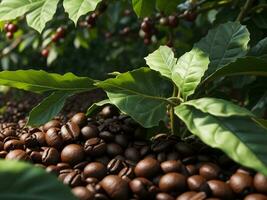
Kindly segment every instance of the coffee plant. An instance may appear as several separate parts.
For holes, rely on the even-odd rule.
[[[198,138],[207,145],[222,150],[233,160],[241,165],[255,170],[267,176],[267,121],[264,117],[267,102],[266,93],[257,100],[253,99],[253,95],[245,94],[250,97],[245,100],[240,100],[227,95],[236,88],[253,87],[251,83],[256,80],[258,85],[266,92],[266,85],[261,85],[267,75],[267,42],[266,33],[260,29],[266,29],[266,1],[248,1],[244,2],[236,1],[187,1],[175,0],[168,2],[161,0],[132,0],[132,7],[138,17],[142,18],[137,26],[130,27],[126,26],[118,32],[122,38],[137,30],[137,36],[142,38],[142,42],[146,45],[151,45],[162,28],[171,35],[161,41],[159,47],[139,62],[148,65],[125,72],[115,72],[108,74],[113,77],[102,81],[83,76],[78,76],[70,72],[63,75],[34,69],[26,70],[0,71],[0,85],[11,87],[47,95],[43,101],[31,110],[27,124],[33,127],[41,125],[52,119],[60,112],[68,98],[78,93],[99,89],[104,90],[108,98],[92,105],[87,112],[88,117],[99,107],[108,104],[116,106],[121,112],[128,115],[147,130],[161,126],[168,127],[167,132],[178,136],[183,140],[190,138]],[[65,11],[76,26],[91,28],[95,27],[100,17],[107,9],[109,2],[97,0],[84,1],[56,0],[36,0],[32,1],[2,0],[0,4],[0,20],[4,21],[3,29],[8,39],[12,40],[19,30],[16,20],[26,18],[27,24],[40,33],[50,35],[41,51],[41,55],[49,60],[53,46],[68,38],[70,26],[60,26],[50,33],[43,32],[55,15]],[[14,178],[13,168],[24,179],[25,184],[29,178],[34,182],[37,177],[43,181],[38,184],[44,185],[45,189],[36,190],[32,189],[25,193],[25,199],[42,199],[36,196],[44,196],[44,199],[55,199],[72,198],[66,189],[49,176],[44,176],[44,171],[31,168],[28,164],[0,161],[5,163],[0,171],[0,176]],[[209,18],[210,23],[204,32],[208,31],[205,37],[195,36],[193,46],[178,49],[175,32],[181,25],[190,27],[195,22],[203,25],[202,18]],[[20,189],[27,186],[20,186],[1,192],[0,197],[13,199],[8,192],[18,193]],[[57,196],[49,196],[57,191],[62,190]],[[112,33],[106,32],[105,37],[112,37]],[[132,12],[125,10],[124,15],[128,16]],[[227,90],[225,95],[220,95],[222,90]],[[80,45],[87,45],[81,38]],[[255,31],[248,31],[256,25]],[[46,194],[45,190],[52,191]],[[260,36],[264,37],[259,41]],[[215,25],[212,29],[211,24]]]

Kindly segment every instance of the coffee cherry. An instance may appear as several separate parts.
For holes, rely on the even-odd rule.
[[[49,50],[45,48],[45,50],[44,48],[41,52],[41,55],[46,58],[46,56],[47,58],[49,54]]]
[[[58,34],[54,33],[51,37],[51,39],[55,44],[59,39],[59,38]]]
[[[65,28],[61,27],[59,27],[58,29],[57,27],[56,34],[58,37],[59,38],[63,38],[65,35],[65,30],[66,32]]]
[[[7,38],[11,40],[11,38],[12,40],[14,36],[12,32],[7,32],[6,35]]]
[[[197,13],[192,11],[186,11],[184,17],[184,19],[190,22],[191,22],[195,21],[197,17]]]
[[[151,44],[151,39],[147,38],[144,38],[144,44],[147,45]]]
[[[5,23],[4,26],[4,31],[8,32],[8,27],[10,23]]]
[[[168,18],[168,23],[170,27],[174,28],[178,26],[179,20],[178,22],[178,17],[175,15],[170,15]]]
[[[7,29],[8,32],[15,33],[18,29],[18,27],[14,24],[10,24],[12,23],[8,24]]]
[[[164,26],[168,25],[169,21],[168,22],[168,18],[164,17],[161,17],[159,21],[160,24]]]
[[[93,26],[95,25],[97,17],[97,12],[96,14],[95,12],[91,14],[86,17],[86,22],[87,20],[88,25]]]

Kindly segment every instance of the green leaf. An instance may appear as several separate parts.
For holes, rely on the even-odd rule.
[[[94,82],[92,79],[85,77],[79,77],[71,73],[67,73],[63,75],[58,74],[54,73],[49,73],[42,70],[19,70],[15,71],[4,71],[0,72],[0,85],[4,85],[38,93],[50,91],[54,91],[58,90],[63,91],[86,91],[90,90],[95,89]]]
[[[88,109],[86,115],[89,116],[93,115],[94,114],[98,111],[99,111],[99,109],[103,106],[107,104],[112,104],[110,100],[109,99],[105,99],[105,100],[100,101],[92,104]]]
[[[65,11],[69,14],[70,20],[71,18],[74,22],[76,24],[78,20],[81,16],[86,14],[91,11],[94,11],[97,5],[101,0],[78,0],[72,1],[74,0],[65,0],[63,1],[63,5],[65,9]]]
[[[255,115],[259,117],[263,117],[265,113],[265,110],[267,106],[267,92],[264,93],[264,94],[253,107],[251,110]]]
[[[203,113],[207,113],[220,117],[242,116],[245,117],[255,117],[255,115],[251,112],[245,108],[239,106],[233,103],[222,99],[213,98],[209,98],[205,97],[207,98],[202,98],[188,101],[182,104],[192,106],[197,109],[203,112]]]
[[[67,98],[73,94],[73,92],[63,91],[59,91],[53,93],[42,101],[42,102],[32,109],[29,116],[28,125],[35,126],[39,126],[49,121],[60,112],[63,107],[65,102]]]
[[[112,104],[116,105],[121,111],[126,113],[143,126],[147,128],[159,125],[158,124],[160,120],[166,120],[166,108],[169,102],[166,97],[172,96],[171,95],[170,87],[166,87],[166,82],[157,72],[153,71],[148,68],[142,68],[125,73],[119,75],[115,78],[108,79],[104,81],[96,83],[96,85],[102,88],[106,91],[109,98]]]
[[[222,67],[234,61],[238,58],[245,56],[247,52],[247,45],[249,41],[249,33],[246,27],[242,25],[238,22],[227,22],[227,23],[220,25],[216,28],[209,31],[206,37],[202,38],[199,42],[194,45],[199,48],[209,55],[210,60],[210,64],[207,73],[210,74]]]
[[[255,46],[251,48],[250,53],[250,55],[255,56],[262,56],[267,54],[267,37],[263,39],[258,42],[256,46],[255,44]]]
[[[226,76],[243,75],[252,75],[263,76],[267,76],[267,62],[264,60],[254,57],[247,57],[243,58],[240,58],[233,62],[219,69],[205,79],[205,82],[214,80],[220,77]]]
[[[175,108],[175,112],[178,117],[185,123],[187,127],[193,134],[197,136],[205,143],[214,148],[218,148],[225,152],[230,158],[244,166],[254,169],[266,175],[267,175],[267,150],[266,146],[267,142],[267,130],[263,128],[256,123],[252,119],[245,117],[236,116],[230,117],[220,117],[216,116],[206,113],[200,111],[191,106],[181,104],[181,105]]]
[[[56,11],[59,0],[3,0],[0,5],[0,20],[10,20],[15,19],[26,14],[26,18],[29,25],[35,29],[40,32],[44,29],[47,22],[51,20]]]
[[[43,169],[39,167],[35,167],[29,164],[22,162],[6,160],[0,160],[0,179],[2,180],[0,183],[0,199],[7,200],[55,200],[64,199],[73,200],[77,200],[72,194],[69,188],[58,181],[56,177],[50,174],[46,173]]]
[[[138,17],[143,17],[151,15],[154,10],[155,10],[156,2],[155,0],[132,0],[132,3],[134,10]]]
[[[157,0],[156,3],[156,7],[161,11],[165,13],[163,14],[171,14],[176,11],[177,7],[178,4],[181,3],[181,0],[173,0],[169,1],[163,0]]]
[[[174,56],[172,49],[167,46],[160,46],[157,50],[150,54],[145,58],[146,62],[147,65],[152,69],[156,71],[160,72],[160,74],[170,79],[172,74],[173,68],[176,64],[177,63],[177,59]]]
[[[201,50],[193,48],[190,52],[186,53],[178,59],[178,61],[172,72],[172,79],[179,89],[182,96],[186,101],[187,97],[193,94],[196,88],[200,82],[202,77],[207,69],[208,68],[209,60],[208,56],[203,52]]]

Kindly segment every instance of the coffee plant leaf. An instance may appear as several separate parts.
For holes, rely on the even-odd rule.
[[[178,4],[182,2],[181,0],[174,0],[170,1],[162,0],[157,0],[156,3],[156,5],[157,9],[165,13],[166,14],[171,14],[176,11],[177,7]]]
[[[172,79],[179,89],[180,93],[185,100],[186,100],[188,96],[192,95],[199,84],[201,80],[201,79],[208,67],[209,61],[208,55],[206,54],[202,51],[196,48],[194,48],[189,52],[185,53],[184,55],[179,58],[177,63],[174,67],[172,71]]]
[[[243,75],[250,75],[263,76],[267,76],[267,61],[264,60],[260,58],[254,57],[243,57],[245,58],[240,58],[233,62],[221,68],[216,70],[214,73],[207,77],[204,81],[211,81],[216,79],[220,77],[226,76]]]
[[[253,121],[251,118],[247,117],[234,116],[230,117],[220,117],[205,113],[197,109],[192,106],[181,104],[175,108],[175,113],[186,125],[190,132],[197,136],[205,143],[213,148],[217,148],[223,151],[231,158],[242,165],[256,170],[266,175],[267,175],[267,151],[266,147],[267,139],[267,130],[262,127]]]
[[[188,101],[183,103],[185,105],[192,106],[197,109],[204,113],[208,113],[215,116],[222,117],[240,116],[247,117],[256,117],[253,113],[245,108],[239,106],[229,101],[224,100],[222,99],[205,97],[203,98],[201,98]]]
[[[74,0],[76,1],[70,0],[65,0],[63,1],[63,5],[65,9],[65,10],[69,15],[70,19],[74,21],[75,25],[76,24],[78,20],[81,16],[86,14],[91,11],[94,11],[97,5],[101,0]]]
[[[92,104],[88,109],[86,115],[89,116],[93,115],[94,114],[100,110],[102,106],[106,105],[107,104],[112,104],[110,100],[109,99],[105,99],[105,100],[100,101]]]
[[[145,17],[150,15],[155,9],[156,4],[156,0],[132,0],[132,2],[133,8],[135,12],[138,17]]]
[[[59,0],[3,0],[0,5],[0,20],[10,20],[15,19],[26,14],[26,19],[29,26],[30,26],[39,32],[43,32],[42,31],[45,27],[46,23],[52,19],[56,11]]]
[[[256,103],[252,108],[251,110],[255,115],[259,117],[263,117],[265,113],[265,109],[267,105],[267,93],[266,91],[263,95]]]
[[[124,73],[119,75],[115,78],[108,79],[104,81],[96,83],[97,86],[103,88],[106,92],[112,104],[116,106],[123,112],[130,116],[139,123],[146,128],[157,126],[161,120],[166,121],[166,116],[167,106],[169,103],[166,97],[170,97],[171,93],[170,88],[168,82],[162,78],[158,72],[153,71],[148,68],[139,68],[139,69]]]
[[[173,69],[177,62],[177,60],[174,56],[172,49],[167,46],[160,46],[157,50],[150,54],[145,58],[146,62],[147,65],[153,70],[160,72],[161,75],[171,79]]]
[[[77,200],[73,195],[68,187],[59,182],[56,177],[51,174],[46,173],[43,169],[39,167],[35,167],[27,163],[15,161],[7,160],[0,160],[0,179],[2,180],[0,184],[0,199],[7,200],[19,200],[23,199],[32,200],[55,200],[64,199],[73,200]]]
[[[73,92],[63,91],[56,91],[58,92],[54,92],[46,98],[35,107],[32,109],[29,115],[28,125],[35,126],[39,126],[49,121],[60,112],[63,107],[65,102],[67,98],[73,94]]]
[[[67,73],[63,75],[58,74],[54,73],[49,73],[45,71],[41,70],[19,70],[15,71],[4,71],[0,72],[0,85],[3,85],[38,93],[50,91],[86,91],[90,90],[95,89],[94,83],[95,81],[87,77],[79,77],[71,73]]]
[[[234,61],[238,58],[243,57],[246,55],[248,47],[248,43],[250,39],[250,34],[246,27],[242,25],[238,22],[229,22],[219,25],[218,27],[210,30],[207,35],[198,42],[194,46],[199,48],[203,51],[209,55],[210,61],[209,68],[206,73],[209,75],[214,72],[218,69]]]
[[[249,53],[249,55],[260,57],[260,56],[267,55],[267,37],[261,40],[253,47],[251,49]]]

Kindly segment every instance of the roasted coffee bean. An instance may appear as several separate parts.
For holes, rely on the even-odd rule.
[[[16,160],[29,161],[30,159],[30,158],[25,151],[20,149],[15,149],[17,150],[13,150],[8,153],[5,158],[8,160]]]
[[[103,142],[105,141],[99,138],[92,138],[88,140],[87,140],[84,145],[84,147],[86,154],[90,155],[91,156],[97,157],[102,155],[106,153],[107,146],[105,142]]]
[[[186,192],[180,195],[175,199],[177,200],[192,200],[190,199],[198,193],[194,191],[189,191],[187,192]]]
[[[22,149],[23,151],[24,147],[24,143],[22,141],[15,139],[10,139],[12,140],[7,140],[9,141],[5,142],[4,146],[4,150],[7,151],[18,149]]]
[[[12,129],[5,129],[2,133],[2,134],[4,138],[3,139],[6,137],[15,136],[16,136],[16,131]]]
[[[71,166],[67,163],[57,163],[57,167],[58,167],[60,171],[63,170],[67,169],[71,169]]]
[[[175,147],[181,156],[182,155],[184,157],[188,157],[193,155],[194,153],[192,146],[189,144],[181,142],[179,142],[179,143],[175,145]]]
[[[107,118],[111,118],[113,116],[117,116],[119,113],[117,108],[111,105],[108,105],[104,107],[99,114],[102,118],[106,119]]]
[[[140,153],[136,148],[132,147],[128,147],[125,151],[124,154],[127,159],[135,162],[139,161],[141,157]]]
[[[51,173],[58,175],[60,170],[59,169],[56,165],[50,165],[46,167],[46,172]]]
[[[50,121],[45,124],[44,124],[43,128],[45,132],[49,130],[51,128],[60,128],[61,125],[59,121],[57,120],[52,120]]]
[[[223,182],[224,181],[214,180],[210,180],[209,179],[208,184],[212,192],[212,196],[217,197],[223,199],[232,199],[232,191],[229,185]]]
[[[111,142],[114,141],[115,137],[114,134],[108,131],[103,131],[99,133],[99,137],[107,142]]]
[[[267,196],[262,194],[260,194],[254,193],[256,194],[251,194],[246,196],[244,199],[245,200],[267,200]]]
[[[36,132],[32,134],[33,136],[31,137],[36,138],[37,142],[38,142],[39,146],[45,146],[46,145],[45,134],[44,132]]]
[[[186,188],[187,184],[186,183],[186,177],[183,175],[179,173],[173,172],[169,173],[168,173],[162,176],[159,183],[159,187],[161,191],[169,193],[174,192],[183,192]]]
[[[91,177],[89,177],[85,179],[85,182],[88,184],[95,185],[99,183],[99,180],[97,178]]]
[[[38,146],[39,144],[38,140],[37,139],[36,134],[35,134],[28,133],[24,134],[19,138],[25,143],[26,147],[32,148]]]
[[[219,177],[220,171],[220,167],[219,169],[218,165],[211,163],[206,163],[202,165],[199,170],[199,174],[205,178],[205,179],[209,180],[213,179],[217,179]]]
[[[126,165],[124,161],[125,160],[123,160],[119,158],[115,158],[113,159],[108,163],[107,168],[108,172],[111,174],[118,174],[122,168],[124,168]]]
[[[69,173],[73,172],[73,169],[63,169],[65,170],[60,170],[58,177],[59,180],[63,182],[65,178]]]
[[[160,163],[166,161],[166,154],[163,152],[157,154],[157,159]]]
[[[123,154],[123,150],[121,146],[115,143],[110,143],[108,144],[107,145],[107,153],[110,157],[114,157],[118,155],[122,155]]]
[[[250,189],[253,187],[253,179],[250,175],[243,173],[236,173],[232,175],[229,181],[229,184],[233,191],[238,194],[243,193],[245,190]]]
[[[167,155],[167,160],[179,160],[180,159],[180,155],[176,152],[169,152]]]
[[[86,126],[81,129],[81,133],[83,137],[83,138],[87,140],[88,139],[94,138],[98,136],[99,132],[96,126],[94,125],[89,125],[87,126]]]
[[[81,145],[75,144],[70,144],[66,146],[65,146],[62,151],[61,154],[61,158],[62,162],[69,163],[71,165],[75,165],[81,162],[82,162],[85,157],[85,153],[83,147]]]
[[[175,198],[170,195],[166,193],[158,193],[156,196],[156,200],[175,200]]]
[[[180,172],[181,170],[181,168],[182,164],[180,160],[171,160],[163,162],[162,162],[160,166],[161,166],[161,168],[164,173],[175,172]]]
[[[129,143],[128,138],[126,135],[121,134],[117,134],[116,136],[115,134],[115,142],[121,146],[121,147],[126,148],[127,147]]]
[[[94,200],[94,193],[90,192],[86,187],[78,186],[76,188],[75,186],[72,190],[72,193],[80,200]]]
[[[42,154],[38,151],[32,151],[29,153],[28,154],[33,162],[37,163],[41,163],[42,161]]]
[[[101,193],[97,193],[96,195],[95,193],[94,200],[110,200],[106,195]]]
[[[86,161],[82,161],[84,162],[80,162],[72,167],[74,168],[72,169],[77,169],[82,170],[86,167],[85,166],[90,162]]]
[[[75,170],[66,175],[63,181],[63,182],[65,185],[69,185],[71,187],[81,186],[83,182],[82,180],[82,176],[79,170]]]
[[[138,162],[134,170],[136,176],[141,177],[151,178],[152,177],[159,173],[161,169],[160,168],[160,164],[157,160],[148,157]]]
[[[190,165],[186,165],[185,167],[190,176],[198,174],[198,169],[196,165],[188,164]]]
[[[5,158],[7,154],[7,151],[0,151],[0,158]]]
[[[192,176],[187,179],[187,183],[190,190],[196,191],[200,191],[201,187],[203,184],[207,184],[206,179],[199,175],[194,175]]]
[[[184,165],[195,164],[197,161],[197,157],[195,156],[189,156],[191,157],[187,157],[183,159],[182,158],[182,162]]]
[[[150,151],[150,147],[148,146],[144,146],[140,149],[140,153],[141,157],[143,157],[147,155]]]
[[[60,134],[60,129],[56,128],[50,128],[45,134],[45,139],[48,146],[53,147],[57,149],[61,148],[63,144],[63,140]]]
[[[80,127],[82,127],[87,124],[87,118],[85,114],[83,113],[78,113],[76,114],[72,117],[70,121],[76,124]]]
[[[59,161],[60,157],[60,155],[58,151],[56,151],[58,150],[52,147],[48,147],[50,148],[46,148],[43,153],[42,156],[42,162],[47,165],[51,165],[55,164]]]
[[[257,191],[263,193],[267,194],[267,176],[262,175],[264,174],[258,173],[254,176],[254,186]]]
[[[4,150],[4,144],[1,140],[0,143],[0,151]]]
[[[62,126],[61,129],[61,136],[64,142],[68,142],[66,143],[72,142],[78,139],[80,135],[80,129],[78,125],[76,123],[72,122],[68,122],[68,123]]]
[[[140,199],[153,199],[156,194],[153,191],[152,193],[153,187],[153,183],[150,181],[148,179],[139,177],[132,180],[129,184],[131,191]]]
[[[119,176],[122,178],[125,178],[126,177],[130,179],[133,179],[135,175],[134,174],[134,169],[131,167],[125,167],[122,169],[121,170],[118,175]]]
[[[105,165],[109,165],[108,164],[110,160],[107,156],[102,156],[100,157],[96,157],[94,160],[95,162],[99,162]]]
[[[84,169],[84,173],[83,171],[85,178],[91,177],[96,178],[99,180],[100,180],[105,177],[107,173],[107,169],[106,166],[99,162],[93,162],[89,163]]]
[[[192,196],[190,200],[205,200],[207,196],[205,192],[198,192],[198,193],[193,196]]]
[[[115,200],[128,200],[129,194],[129,190],[127,182],[118,176],[114,175],[107,175],[100,183],[101,187],[103,188],[110,198],[114,199]]]
[[[174,144],[174,141],[169,140],[165,139],[166,140],[157,140],[153,141],[152,145],[151,146],[152,151],[156,152],[157,153],[162,152],[168,149],[169,148]]]

